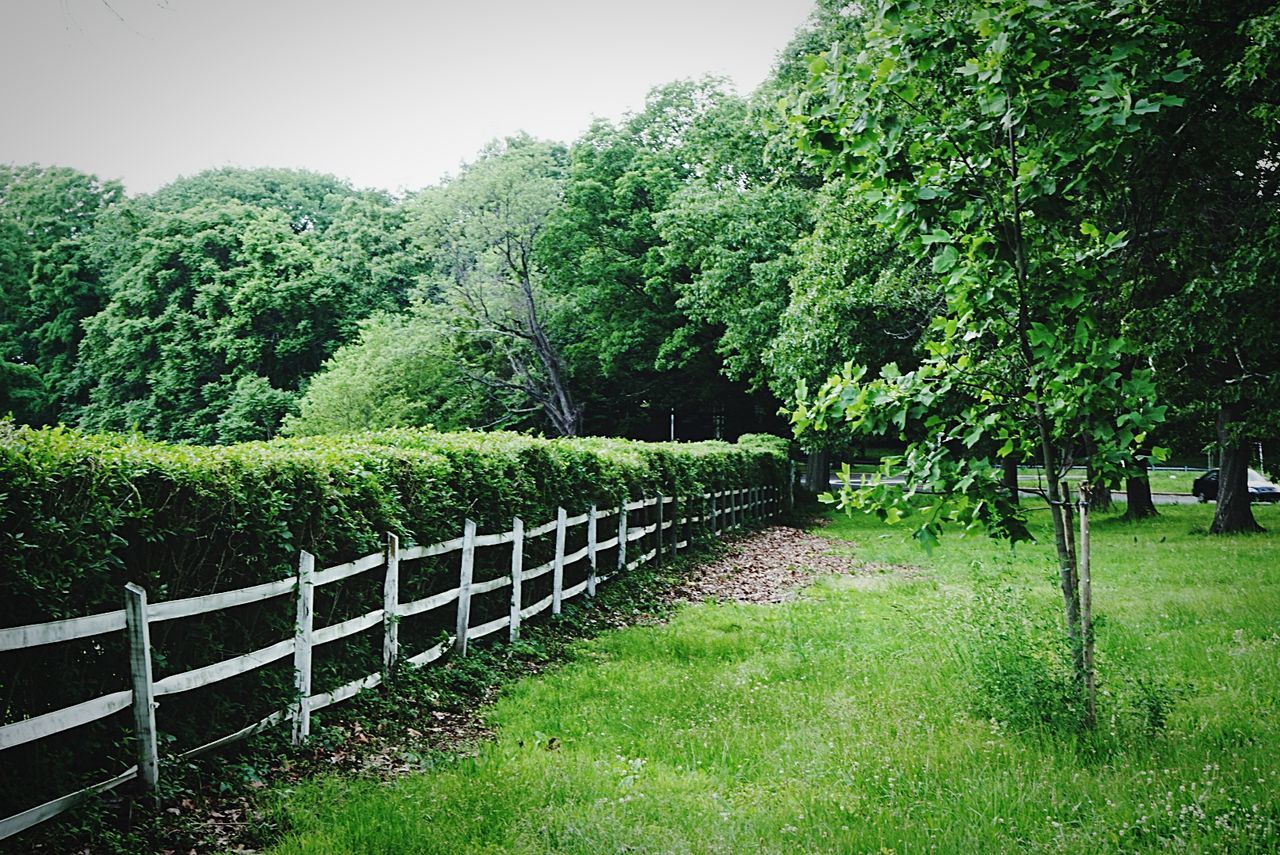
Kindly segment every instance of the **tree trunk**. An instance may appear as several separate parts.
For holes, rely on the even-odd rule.
[[[545,388],[542,393],[544,411],[560,436],[575,436],[579,433],[581,424],[581,409],[575,403],[567,384],[560,355],[545,333],[538,319],[532,284],[527,277],[522,279],[521,284],[525,305],[528,340],[541,364],[545,378]]]
[[[823,449],[809,452],[807,457],[806,476],[806,486],[812,493],[821,493],[830,489],[831,458],[829,450]]]
[[[1002,465],[1003,473],[1002,482],[1003,486],[1009,490],[1011,501],[1015,504],[1019,504],[1018,463],[1016,458],[1011,454],[1002,458]]]
[[[1145,460],[1139,460],[1136,465],[1136,470],[1131,476],[1126,478],[1127,509],[1125,515],[1125,520],[1138,520],[1158,516],[1153,500],[1147,464]]]
[[[1063,496],[1059,479],[1057,454],[1050,435],[1048,419],[1041,404],[1037,402],[1035,411],[1040,435],[1041,454],[1048,488],[1050,511],[1059,566],[1060,586],[1064,601],[1064,622],[1072,653],[1077,685],[1083,698],[1084,683],[1083,635],[1081,628],[1081,610],[1074,552],[1071,541],[1069,509],[1063,504],[1070,499]]]
[[[1088,489],[1086,492],[1090,511],[1106,511],[1112,509],[1113,499],[1111,488],[1101,476],[1090,466],[1087,470],[1087,481]],[[1092,444],[1089,449],[1092,453]]]
[[[1262,531],[1261,527],[1253,517],[1247,483],[1251,449],[1248,440],[1234,435],[1230,427],[1237,417],[1237,404],[1228,404],[1220,407],[1217,420],[1220,458],[1217,503],[1214,519],[1210,531],[1214,534],[1223,534]]]

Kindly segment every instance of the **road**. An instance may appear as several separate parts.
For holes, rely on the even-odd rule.
[[[1153,493],[1153,503],[1160,505],[1185,504],[1196,504],[1199,500],[1192,495],[1169,493],[1158,493]],[[1127,502],[1127,494],[1121,490],[1112,493],[1114,502]],[[837,477],[832,477],[830,481],[830,489],[834,491],[838,490],[842,484],[841,480]],[[903,484],[903,480],[899,478],[890,478],[883,482],[890,484]],[[855,472],[855,486],[858,486],[858,476]]]

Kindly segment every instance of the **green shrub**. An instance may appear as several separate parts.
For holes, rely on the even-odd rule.
[[[404,543],[430,543],[456,537],[469,516],[486,532],[507,529],[515,515],[534,526],[553,518],[559,504],[575,515],[594,503],[604,508],[644,495],[687,495],[729,487],[784,483],[785,444],[756,436],[739,443],[650,444],[603,438],[551,440],[507,433],[443,434],[411,429],[209,447],[166,445],[127,435],[88,435],[62,428],[35,430],[0,421],[0,627],[36,623],[121,608],[126,582],[142,584],[154,602],[229,590],[292,575],[301,549],[313,552],[322,568],[379,550],[384,532],[396,532]],[[7,723],[129,687],[123,633],[0,655],[0,720]],[[127,741],[120,739],[130,720],[127,711],[113,718],[5,752],[0,812],[9,813],[131,762]],[[293,634],[293,601],[289,596],[196,618],[152,625],[156,679],[269,645]],[[288,659],[215,686],[161,699],[157,722],[175,752],[193,747],[282,708],[292,696],[292,665]],[[371,631],[317,650],[314,690],[323,691],[379,668],[380,634]],[[381,603],[381,574],[374,572],[317,591],[317,627],[365,613]],[[456,585],[457,557],[405,567],[401,598],[416,598]],[[402,621],[401,636],[411,654],[427,647],[452,622],[452,613]]]
[[[1072,651],[1055,604],[1033,599],[1002,573],[974,564],[974,597],[959,611],[963,642],[959,649],[968,678],[971,711],[1012,730],[1081,738],[1081,744],[1095,750],[1112,750],[1141,739],[1161,736],[1182,691],[1139,662],[1109,659],[1099,650],[1097,661],[1097,727],[1091,732],[1082,731],[1082,700],[1076,685]],[[1105,623],[1098,617],[1095,628]]]

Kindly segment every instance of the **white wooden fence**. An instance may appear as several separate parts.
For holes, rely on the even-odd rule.
[[[794,502],[790,494],[769,486],[706,493],[694,498],[657,497],[633,501],[616,508],[569,516],[562,507],[552,521],[527,529],[518,517],[507,532],[478,534],[476,523],[466,519],[461,537],[430,545],[401,547],[396,535],[387,534],[385,550],[317,571],[315,556],[302,551],[295,576],[236,590],[149,604],[145,590],[132,583],[125,587],[125,609],[48,623],[0,629],[0,653],[124,631],[128,637],[132,688],[0,727],[0,751],[83,725],[132,707],[137,763],[116,776],[1,820],[0,840],[69,809],[98,793],[139,778],[145,790],[154,791],[159,775],[156,719],[157,699],[213,684],[292,656],[296,680],[296,699],[289,707],[178,756],[191,757],[244,738],[289,719],[295,744],[309,735],[311,713],[379,685],[400,661],[399,621],[456,603],[456,630],[450,639],[403,660],[421,667],[451,652],[465,656],[468,643],[506,629],[510,640],[518,638],[522,622],[548,609],[558,615],[564,601],[584,593],[594,597],[597,585],[622,572],[687,547],[696,525],[713,536],[748,521],[775,515]],[[296,595],[297,615],[295,635],[258,650],[158,680],[153,679],[149,626],[286,596]],[[313,648],[380,626],[383,630],[382,669],[327,692],[313,693],[311,660]],[[378,569],[385,573],[382,605],[357,617],[319,628],[314,626],[314,589]],[[412,602],[399,602],[402,562],[461,552],[459,586]],[[509,573],[486,581],[472,581],[477,548],[510,545]],[[511,592],[509,613],[476,626],[470,623],[472,597],[509,587]],[[555,556],[544,564],[524,569],[525,540],[555,532]],[[551,573],[551,594],[525,606],[523,584]],[[586,524],[586,546],[566,555],[567,530]],[[565,588],[565,567],[586,561],[586,579]],[[602,573],[598,553],[617,547],[616,565]],[[652,523],[628,526],[628,513],[650,510]],[[617,515],[616,534],[601,540],[599,523]],[[637,542],[652,547],[629,560],[628,546]]]

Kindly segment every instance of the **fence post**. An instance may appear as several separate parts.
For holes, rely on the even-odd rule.
[[[385,556],[386,570],[384,582],[384,614],[383,677],[388,680],[393,673],[398,655],[398,628],[399,618],[397,614],[399,601],[399,539],[394,533],[388,533],[386,537],[386,552]]]
[[[788,491],[786,509],[789,513],[794,510],[795,500],[794,489],[795,485],[796,467],[795,460],[789,461],[788,476]]]
[[[158,782],[158,754],[149,633],[146,590],[133,583],[125,585],[126,624],[130,649],[130,666],[133,694],[132,703],[139,774],[144,791],[155,793]]]
[[[456,629],[454,648],[455,653],[460,656],[465,656],[467,651],[471,589],[474,566],[476,523],[468,518],[464,525],[464,534],[458,597]]]
[[[673,559],[678,556],[678,545],[681,527],[680,518],[680,508],[678,495],[671,496],[671,525],[670,554]]]
[[[294,656],[296,698],[293,714],[292,740],[294,745],[300,745],[309,734],[310,728],[311,658],[314,603],[314,575],[315,557],[305,550],[300,553],[297,578],[298,585]]]
[[[522,603],[522,581],[523,565],[524,525],[521,518],[517,517],[513,519],[513,534],[511,564],[511,585],[512,589],[511,602],[509,640],[514,643],[519,637]]]
[[[714,489],[710,491],[711,495],[710,502],[711,511],[710,516],[710,532],[714,538],[718,533],[718,518],[717,491]]]
[[[557,615],[561,613],[562,607],[562,600],[567,513],[563,507],[558,507],[555,534],[555,551],[553,567],[552,614]]]
[[[665,516],[665,508],[664,506],[665,498],[660,492],[657,498],[657,502],[656,506],[657,510],[656,549],[656,563],[662,564],[663,559],[664,546],[665,536],[664,526]]]
[[[617,572],[622,573],[626,568],[627,536],[628,531],[627,512],[625,500],[619,507],[618,544],[618,563]]]
[[[596,593],[597,581],[597,548],[598,536],[597,532],[598,514],[597,506],[593,503],[589,508],[588,517],[587,542],[589,568],[588,572],[586,592],[589,597],[594,597]]]

